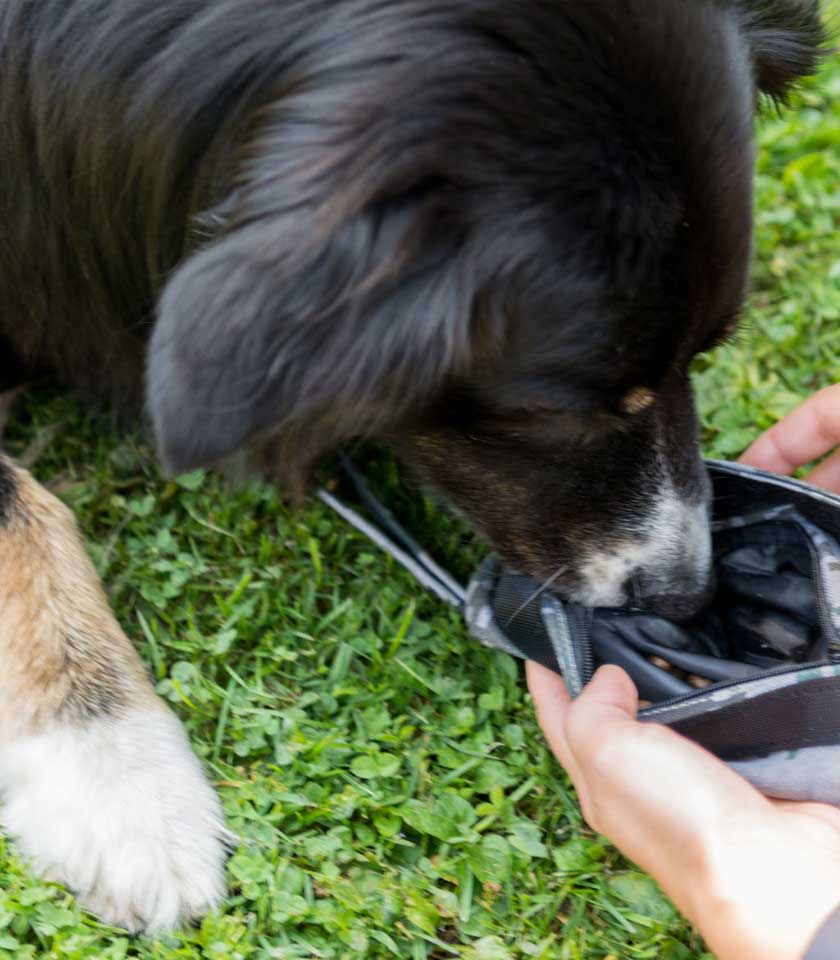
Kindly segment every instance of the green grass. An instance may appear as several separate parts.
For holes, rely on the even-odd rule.
[[[65,395],[40,393],[26,398],[11,437],[12,452],[20,454],[38,437],[51,437],[35,469],[75,510],[121,621],[148,663],[161,694],[173,704],[219,788],[231,825],[244,839],[229,868],[230,895],[222,910],[193,931],[157,940],[131,939],[83,914],[64,889],[39,881],[0,838],[0,956],[83,958],[371,958],[495,960],[549,958],[685,960],[709,955],[657,888],[584,827],[568,780],[544,748],[516,662],[471,643],[457,615],[423,594],[410,577],[317,503],[293,515],[275,490],[257,484],[232,492],[216,477],[196,473],[171,484],[158,477],[150,449],[135,439],[107,434]],[[834,59],[787,111],[764,118],[758,181],[757,259],[749,328],[698,376],[707,452],[727,458],[816,387],[840,378],[840,59]],[[463,575],[479,550],[463,529],[429,504],[393,491],[414,529]],[[385,458],[374,465],[380,487],[394,488],[393,465]]]

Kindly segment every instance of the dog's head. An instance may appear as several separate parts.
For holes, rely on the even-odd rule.
[[[149,357],[149,401],[164,461],[174,471],[216,461],[256,436],[276,435],[292,473],[350,436],[381,436],[396,442],[422,475],[482,531],[507,561],[585,604],[616,605],[633,599],[678,615],[696,606],[708,582],[707,483],[702,469],[688,371],[690,360],[733,330],[741,305],[750,252],[754,109],[759,90],[778,96],[817,60],[821,32],[811,0],[590,0],[544,3],[349,0],[334,5],[283,50],[285,72],[242,143],[229,146],[236,174],[216,214],[219,229],[176,271],[164,291]]]

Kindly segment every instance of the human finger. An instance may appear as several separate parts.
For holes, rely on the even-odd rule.
[[[527,676],[539,723],[553,752],[569,775],[577,790],[585,818],[592,807],[588,781],[586,749],[579,743],[574,746],[570,743],[570,732],[579,739],[581,734],[591,733],[599,738],[616,737],[618,725],[634,725],[638,701],[637,691],[628,675],[618,667],[608,666],[600,668],[576,700],[572,700],[564,682],[557,674],[534,662],[526,663]],[[572,716],[581,717],[576,723],[569,720]]]
[[[788,476],[800,466],[826,454],[840,442],[840,384],[835,384],[819,391],[787,415],[757,439],[740,458],[739,462]]]
[[[526,677],[540,726],[552,751],[575,781],[571,768],[573,762],[564,730],[567,715],[571,704],[571,697],[563,679],[556,673],[534,661],[526,661]]]
[[[806,476],[805,480],[813,485],[835,493],[840,493],[840,451],[836,451]]]

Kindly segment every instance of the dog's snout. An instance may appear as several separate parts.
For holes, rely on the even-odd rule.
[[[638,607],[676,621],[688,621],[709,604],[714,594],[716,584],[713,570],[708,505],[705,499],[699,503],[691,504],[677,500],[671,503],[666,514],[669,523],[664,527],[663,550],[634,571],[632,596]]]
[[[697,572],[693,570],[681,578],[670,578],[666,581],[641,575],[633,578],[630,594],[634,599],[634,604],[638,609],[655,614],[676,622],[684,622],[692,619],[708,606],[714,595],[716,587],[716,579],[713,569],[708,569],[705,579],[697,577]]]
[[[708,507],[705,502],[686,502],[674,497],[661,500],[649,521],[645,536],[614,545],[612,549],[590,554],[582,568],[581,583],[573,599],[588,606],[611,607],[633,607],[660,614],[674,620],[688,620],[710,602],[714,589]]]

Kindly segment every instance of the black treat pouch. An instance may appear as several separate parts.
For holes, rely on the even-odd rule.
[[[468,588],[466,613],[471,632],[487,645],[537,661],[560,673],[575,696],[601,663],[616,663],[629,672],[647,706],[640,711],[640,719],[665,723],[709,749],[741,771],[761,789],[774,796],[840,803],[840,499],[803,483],[734,464],[709,463],[714,489],[713,548],[717,585],[714,600],[702,614],[686,624],[676,624],[654,615],[629,611],[593,610],[559,600],[531,579],[501,568],[493,557],[481,567]]]

